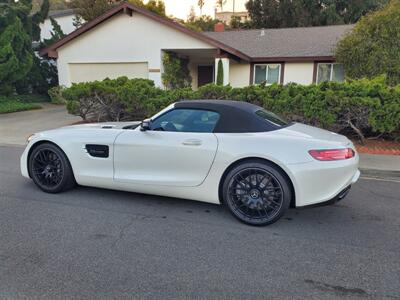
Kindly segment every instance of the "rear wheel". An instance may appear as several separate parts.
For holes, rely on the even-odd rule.
[[[44,143],[34,148],[29,158],[28,166],[31,177],[35,184],[42,190],[48,193],[58,193],[69,189],[75,186],[75,181],[71,167],[67,157],[60,148],[50,143]]]
[[[255,160],[242,163],[235,167],[228,173],[223,185],[223,195],[224,201],[233,215],[241,221],[247,224],[260,226],[272,224],[282,217],[282,216],[289,207],[292,195],[288,180],[281,170],[272,164]]]

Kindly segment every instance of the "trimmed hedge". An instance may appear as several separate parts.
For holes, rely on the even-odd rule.
[[[399,138],[400,128],[400,86],[394,87],[387,86],[383,77],[372,80],[365,79],[340,83],[328,82],[317,85],[306,86],[293,84],[285,85],[255,85],[243,88],[233,88],[229,86],[206,85],[194,91],[189,88],[166,91],[155,87],[153,81],[142,79],[135,79],[129,80],[125,76],[117,79],[75,84],[62,92],[62,96],[66,99],[68,111],[72,114],[81,116],[84,120],[95,121],[141,120],[152,115],[171,103],[184,99],[227,99],[251,102],[281,115],[290,120],[309,124],[346,134],[356,134],[363,140],[365,136],[383,135],[394,138]]]

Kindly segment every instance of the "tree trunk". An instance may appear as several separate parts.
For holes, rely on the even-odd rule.
[[[348,120],[348,123],[350,126],[356,133],[359,137],[362,145],[366,144],[365,143],[365,138],[360,129],[355,126],[351,121],[352,120]]]

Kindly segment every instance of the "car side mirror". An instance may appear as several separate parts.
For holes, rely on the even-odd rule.
[[[149,119],[145,119],[147,120],[143,120],[140,126],[140,130],[142,131],[146,131],[151,130],[151,120]]]

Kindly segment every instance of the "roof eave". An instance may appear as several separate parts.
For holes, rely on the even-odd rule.
[[[335,60],[334,56],[330,55],[331,56],[300,56],[280,57],[252,57],[251,60],[252,63],[273,62],[303,62],[324,61],[333,61]]]

